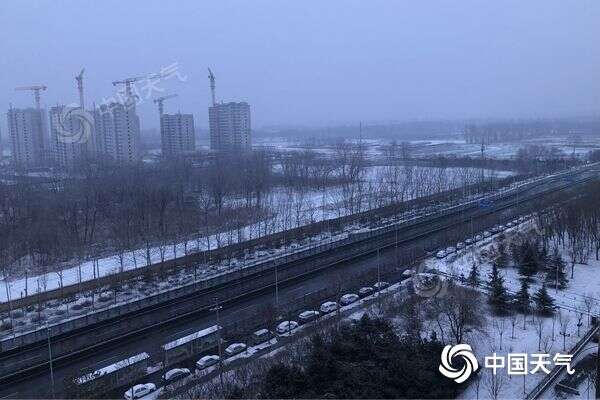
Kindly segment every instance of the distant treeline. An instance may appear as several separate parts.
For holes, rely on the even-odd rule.
[[[502,121],[477,124],[467,124],[464,129],[464,136],[467,143],[482,143],[487,144],[505,142],[516,142],[528,139],[551,136],[566,136],[571,138],[573,142],[577,142],[581,141],[581,137],[600,133],[600,120],[537,120],[535,121]]]

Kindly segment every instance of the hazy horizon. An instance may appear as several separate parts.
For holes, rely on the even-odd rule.
[[[5,111],[10,102],[17,108],[33,105],[31,93],[13,91],[18,85],[45,84],[49,89],[41,95],[43,106],[78,102],[75,77],[84,66],[86,105],[98,104],[116,93],[111,81],[154,72],[175,64],[185,83],[176,77],[157,84],[164,92],[155,91],[153,97],[177,92],[179,97],[165,101],[165,112],[193,113],[197,127],[206,128],[210,96],[206,67],[210,66],[216,75],[218,101],[247,101],[251,105],[253,127],[351,125],[359,121],[376,122],[437,119],[506,118],[545,118],[600,114],[600,53],[598,49],[600,3],[591,0],[568,3],[560,0],[521,2],[514,0],[490,3],[471,0],[458,3],[447,1],[406,2],[354,1],[311,2],[237,1],[206,3],[183,1],[171,4],[155,1],[124,3],[115,1],[95,2],[68,1],[6,2],[0,3],[0,21],[5,39],[0,45],[3,54],[0,99]],[[158,128],[157,106],[144,94],[138,108],[143,130]],[[2,132],[6,131],[5,112],[1,114]]]

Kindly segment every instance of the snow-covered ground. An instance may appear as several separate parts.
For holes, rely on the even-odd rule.
[[[26,277],[9,278],[8,282],[4,279],[0,279],[0,302],[7,302],[9,297],[14,299],[71,285],[124,271],[140,268],[166,260],[170,260],[191,253],[233,244],[265,235],[265,230],[270,234],[346,215],[351,213],[343,207],[344,195],[340,189],[330,188],[327,193],[315,190],[299,193],[292,191],[276,190],[272,197],[272,216],[268,219],[204,237],[201,235],[186,242],[166,243],[148,248],[141,248],[93,260],[85,260],[79,264],[73,260],[67,267],[55,271]],[[444,171],[443,185],[438,190],[449,190],[463,184],[464,179],[459,179],[458,169],[448,168]],[[366,192],[361,205],[355,212],[363,211],[380,206],[373,200],[370,192]],[[365,180],[370,183],[377,179],[382,167],[370,167],[365,174]],[[509,176],[511,171],[486,171],[498,178]],[[417,196],[409,190],[404,199],[409,200]]]
[[[204,280],[229,271],[247,267],[294,252],[305,250],[329,242],[345,239],[349,233],[370,230],[368,226],[354,224],[345,227],[342,231],[332,233],[326,232],[290,245],[246,254],[243,259],[226,260],[216,264],[199,266],[196,271],[182,268],[171,273],[167,278],[155,279],[139,279],[128,282],[120,288],[116,299],[108,286],[98,289],[94,298],[91,292],[85,293],[70,299],[49,302],[44,310],[15,310],[11,316],[15,330],[4,329],[0,337],[19,335],[82,316],[111,307],[115,307],[138,299],[186,285],[199,280]],[[92,279],[117,272],[118,260],[114,258],[99,259],[95,267],[93,263],[82,264],[81,269],[82,280]],[[167,246],[160,249],[152,249],[153,260],[167,259],[175,254],[183,255],[186,247],[179,242],[175,247]],[[125,255],[124,269],[138,268],[144,265],[145,250],[141,249]],[[46,279],[46,289],[59,287],[60,283],[58,272],[38,277],[30,277],[28,284],[31,292],[32,285]],[[382,220],[379,227],[400,222],[426,214],[424,210],[410,211]],[[62,272],[63,285],[78,283],[80,267],[73,267]],[[242,234],[231,232],[227,235],[228,241],[246,237],[245,231],[261,228],[258,223],[243,228]],[[8,287],[15,293],[24,288],[25,279],[12,281]],[[204,242],[190,241],[187,249],[203,248]],[[535,179],[529,179],[520,183],[515,183],[511,187],[522,185]],[[218,238],[213,237],[211,241],[215,242]],[[7,293],[0,290],[0,294]],[[53,282],[52,286],[47,283]]]
[[[542,335],[540,348],[538,316],[527,315],[525,323],[523,314],[516,314],[515,320],[510,316],[501,317],[488,315],[481,330],[472,332],[466,342],[472,346],[481,366],[484,366],[484,357],[495,353],[505,356],[509,353],[548,353],[552,355],[558,352],[565,354],[581,339],[590,328],[586,314],[585,297],[597,294],[600,287],[600,262],[591,259],[587,265],[575,264],[574,279],[569,279],[567,288],[563,290],[548,289],[559,309],[553,317],[542,318]],[[426,263],[427,267],[457,275],[468,276],[473,262],[479,264],[479,276],[482,281],[487,281],[491,268],[490,259],[485,255],[491,253],[498,240],[496,236],[480,246],[466,249],[455,256],[451,256],[445,259],[429,259]],[[498,378],[502,382],[499,399],[524,399],[524,393],[529,393],[546,375],[542,372],[528,375],[524,378],[520,376],[510,376],[503,369]],[[472,383],[460,398],[465,399],[490,398],[487,371],[483,371],[478,387],[476,382]],[[518,271],[512,266],[500,270],[505,281],[505,285],[509,292],[516,293],[520,287]],[[518,231],[527,233],[534,225],[530,222],[505,232],[508,241]],[[538,277],[530,286],[530,295],[541,287],[542,278]],[[553,389],[546,392],[541,398],[553,399],[557,396]],[[577,329],[580,313],[584,314],[581,328]],[[561,329],[561,321],[568,321],[566,329]],[[563,260],[569,260],[563,248]],[[513,337],[512,322],[516,322]],[[600,303],[600,299],[596,298],[596,308]],[[561,336],[561,331],[567,334]],[[567,267],[568,277],[570,272]]]

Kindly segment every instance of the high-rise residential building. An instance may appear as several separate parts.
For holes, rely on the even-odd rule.
[[[102,106],[94,111],[95,126],[94,131],[96,136],[95,140],[96,154],[100,156],[106,156],[120,162],[133,162],[138,160],[140,156],[140,125],[139,118],[135,111],[135,107],[113,102]]]
[[[209,108],[210,142],[210,146],[212,150],[221,151],[243,151],[251,149],[251,129],[250,106],[245,102],[232,102],[216,104]]]
[[[94,148],[94,142],[93,121],[88,121],[78,117],[75,113],[79,111],[79,108],[69,108],[62,105],[50,108],[50,131],[51,147],[54,163],[62,167],[71,167],[77,162],[88,158],[93,154]]]
[[[163,114],[161,117],[161,145],[163,157],[168,158],[195,151],[195,134],[194,123],[192,114],[179,114]]]
[[[43,166],[47,164],[47,147],[48,141],[46,135],[46,121],[44,117],[47,112],[43,109],[39,109],[30,108],[22,109],[10,108],[7,114],[8,130],[11,146],[13,162],[17,168],[27,168]]]

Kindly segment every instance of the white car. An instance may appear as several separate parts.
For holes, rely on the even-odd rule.
[[[371,295],[372,293],[373,295],[374,289],[371,287],[363,287],[359,289],[358,293],[360,297],[366,297]]]
[[[297,328],[298,328],[299,324],[295,321],[284,321],[277,325],[276,330],[278,334],[285,334],[290,332]]]
[[[308,310],[301,313],[300,313],[298,317],[301,323],[306,323],[311,321],[317,319],[320,314],[318,311],[314,310]]]
[[[466,245],[462,242],[458,242],[456,245],[456,249],[458,249],[459,250],[464,248],[465,246]]]
[[[151,383],[147,383],[143,384],[139,384],[134,386],[128,390],[124,394],[124,398],[127,400],[131,400],[140,398],[156,390],[155,384]]]
[[[359,296],[357,294],[349,293],[351,294],[346,294],[340,297],[340,304],[343,306],[345,306],[353,303],[359,300]]]
[[[406,278],[412,277],[414,275],[415,271],[411,269],[407,269],[402,272],[402,276]]]
[[[509,222],[505,225],[509,228],[513,227],[513,223],[511,222]]]
[[[524,222],[525,218],[522,216],[518,218],[518,222],[520,223]]]
[[[220,359],[218,355],[208,355],[202,357],[197,361],[196,365],[198,370],[201,370],[209,367],[218,363]]]
[[[483,234],[484,237],[487,238],[491,236],[491,233],[488,231],[484,231]]]
[[[442,250],[441,250],[436,253],[436,257],[440,259],[445,258],[447,254],[446,251]]]
[[[467,238],[466,240],[465,238],[465,243],[466,245],[470,245],[473,244],[473,239],[471,238]]]
[[[225,349],[226,353],[231,356],[242,352],[246,350],[246,344],[242,343],[234,343],[230,345]]]
[[[515,226],[519,224],[519,223],[518,219],[514,219],[512,222],[514,226],[515,224]]]
[[[448,255],[453,253],[456,252],[456,248],[454,247],[447,247],[445,250]]]
[[[481,241],[483,239],[482,235],[479,234],[475,236],[475,241]]]
[[[384,281],[379,281],[381,282],[377,282],[373,285],[375,289],[376,290],[381,290],[389,286],[389,283]]]
[[[174,382],[187,376],[190,375],[190,370],[186,368],[176,368],[170,370],[166,372],[164,376],[164,380],[168,383]]]
[[[499,225],[499,230],[501,231],[503,231],[507,228],[503,225]]]
[[[332,312],[336,310],[337,310],[338,306],[336,302],[330,301],[323,303],[320,308],[320,312],[324,314]]]

